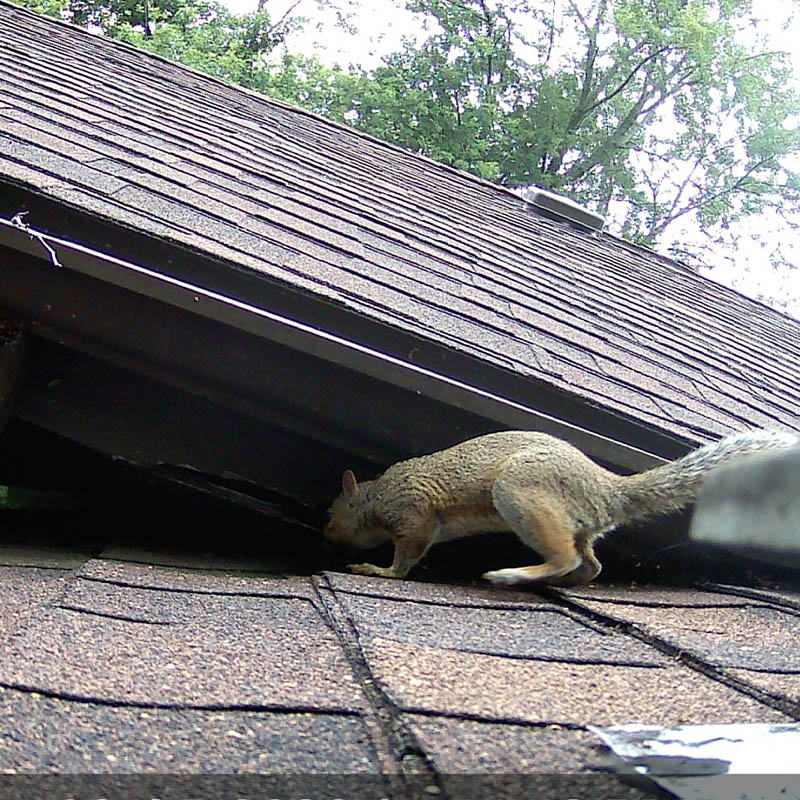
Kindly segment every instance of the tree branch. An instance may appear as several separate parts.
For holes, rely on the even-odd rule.
[[[304,0],[294,0],[277,22],[271,25],[268,32],[271,32],[283,24],[292,13]],[[258,7],[258,11],[263,11],[266,5],[267,0],[259,0]]]
[[[256,12],[256,19],[254,19],[250,34],[246,44],[246,49],[255,55],[258,53],[257,41],[260,31],[257,16],[265,11],[268,0],[258,0]],[[271,23],[265,32],[269,36],[279,29],[299,5],[304,0],[294,0],[277,22]]]
[[[640,61],[618,87],[608,94],[599,99],[585,110],[584,116],[589,114],[595,109],[608,102],[623,91],[637,73],[642,68],[662,53],[675,49],[673,46],[663,46]]]
[[[583,109],[587,106],[591,91],[591,86],[594,79],[594,71],[596,59],[598,54],[597,39],[607,6],[607,0],[600,0],[595,21],[593,27],[589,28],[573,0],[569,0],[570,5],[586,29],[589,37],[582,82],[581,93],[566,128],[567,132],[575,130],[585,115]]]
[[[553,9],[552,16],[552,21],[549,27],[548,46],[544,64],[546,66],[548,65],[554,48],[555,28],[556,0],[553,0],[552,5]]]
[[[679,211],[663,219],[659,225],[652,230],[654,238],[660,236],[669,225],[689,212],[697,210],[711,202],[724,196],[734,194],[739,191],[750,176],[754,172],[766,163],[768,159],[762,159],[749,167],[745,173],[737,178],[732,184],[724,187],[718,191],[703,195],[703,187],[693,182],[693,186],[698,190],[698,197],[690,202]]]
[[[614,131],[603,143],[592,152],[591,156],[575,163],[565,174],[564,179],[569,182],[580,180],[596,166],[604,161],[612,151],[618,148],[622,143],[644,107],[649,93],[648,88],[644,87],[638,99]]]

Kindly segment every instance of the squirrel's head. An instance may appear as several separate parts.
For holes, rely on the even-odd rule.
[[[367,549],[378,546],[387,540],[388,536],[385,530],[371,523],[372,515],[369,508],[368,489],[370,482],[359,486],[352,470],[345,470],[342,479],[342,493],[338,496],[329,509],[329,521],[323,532],[324,538],[332,544],[356,550]]]

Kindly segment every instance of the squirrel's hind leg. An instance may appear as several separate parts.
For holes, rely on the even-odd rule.
[[[582,542],[578,542],[577,546],[581,559],[580,565],[574,570],[560,577],[550,579],[546,580],[549,585],[560,587],[565,587],[585,585],[594,580],[601,571],[602,567],[593,550],[592,544],[588,539],[584,539]]]
[[[551,495],[533,490],[529,487],[521,486],[512,478],[501,476],[496,480],[492,493],[494,506],[522,542],[533,549],[546,560],[543,564],[532,566],[496,570],[485,573],[482,577],[496,584],[509,585],[545,580],[565,576],[581,567],[583,560],[575,546],[574,528],[561,502]]]

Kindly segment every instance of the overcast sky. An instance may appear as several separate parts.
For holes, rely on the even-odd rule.
[[[295,11],[312,20],[306,30],[294,36],[289,43],[289,50],[309,54],[314,53],[326,63],[345,66],[351,63],[370,68],[379,64],[382,56],[400,48],[404,36],[413,36],[421,31],[420,19],[406,11],[401,0],[341,0],[341,4],[350,1],[358,36],[349,35],[335,24],[335,16],[330,10],[319,11],[315,0],[302,0]],[[777,230],[772,220],[761,219],[752,221],[752,229],[761,232],[764,245],[745,245],[736,253],[735,264],[707,272],[712,278],[754,297],[760,294],[790,301],[789,312],[800,319],[800,269],[777,270],[770,267],[764,248],[776,237],[785,235]],[[781,31],[775,22],[772,46],[787,50],[793,55],[797,73],[800,77],[800,24],[796,23],[787,31]],[[790,0],[772,0],[756,6],[761,14],[775,14],[776,20],[785,18],[784,9],[789,8]],[[268,0],[267,7],[273,19],[280,17],[297,0]],[[252,11],[258,0],[226,0],[229,7],[238,12]],[[788,244],[790,260],[800,265],[800,239],[796,245]]]

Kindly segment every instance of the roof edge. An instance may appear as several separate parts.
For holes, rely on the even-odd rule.
[[[144,55],[164,64],[187,72],[214,84],[240,92],[255,100],[297,113],[410,158],[418,159],[436,168],[470,181],[514,201],[523,213],[529,213],[532,208],[541,217],[553,220],[547,213],[543,213],[533,204],[525,200],[515,189],[504,186],[435,160],[429,156],[414,152],[314,112],[210,74],[191,66],[120,40],[94,34],[77,24],[36,12],[12,0],[0,0],[0,5],[48,22],[63,26],[84,36],[100,40],[139,56]],[[663,264],[678,268],[688,277],[705,285],[709,285],[785,319],[796,322],[792,316],[698,272],[684,263],[643,245],[627,240],[605,228],[601,230],[587,230],[587,235],[607,237],[630,250],[637,251],[656,259]],[[560,224],[571,224],[565,220]]]
[[[662,457],[603,435],[454,378],[303,323],[190,283],[38,231],[16,218],[13,222],[0,219],[0,243],[18,251],[50,261],[54,268],[70,269],[191,312],[363,373],[405,389],[421,392],[432,398],[512,427],[541,429],[569,440],[591,455],[632,470],[641,470],[665,463]]]

